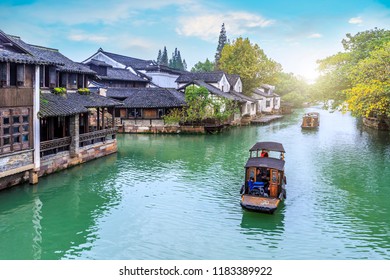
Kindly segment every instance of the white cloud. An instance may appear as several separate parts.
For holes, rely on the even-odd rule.
[[[363,21],[361,17],[353,17],[355,18],[350,18],[348,22],[351,24],[359,24],[363,23]]]
[[[317,38],[321,38],[323,35],[319,33],[312,33],[314,34],[310,34],[307,38],[311,38],[316,39]]]
[[[71,34],[67,37],[71,40],[74,41],[86,41],[100,43],[108,41],[108,37],[104,36],[100,36],[91,34],[85,34],[79,33],[77,34]]]
[[[274,21],[255,14],[244,12],[230,12],[225,14],[217,13],[212,13],[204,15],[194,16],[187,16],[179,18],[179,27],[176,28],[176,32],[180,35],[198,37],[204,40],[213,41],[218,37],[222,23],[225,23],[225,27],[229,35],[241,35],[252,29],[259,28],[263,28],[274,24]]]
[[[144,49],[148,49],[155,48],[155,43],[147,39],[141,38],[140,37],[136,38],[135,37],[127,38],[125,37],[120,39],[121,44],[123,49],[130,49],[135,48]]]

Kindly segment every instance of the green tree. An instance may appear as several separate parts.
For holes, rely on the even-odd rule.
[[[176,61],[176,69],[181,70],[185,70],[184,67],[183,61],[182,60],[180,51],[177,52]]]
[[[353,86],[345,91],[348,108],[354,115],[367,117],[374,114],[376,115],[390,117],[390,40],[380,47],[375,49],[369,53],[369,56],[359,61],[351,70],[350,76]]]
[[[277,80],[275,84],[275,88],[277,93],[281,96],[282,101],[291,103],[295,107],[301,107],[305,104],[303,103],[312,101],[310,86],[306,82],[303,78],[296,76],[292,73],[281,72],[277,74]]]
[[[161,56],[160,64],[166,66],[168,66],[168,56],[166,47],[164,46],[163,52]]]
[[[171,113],[165,116],[164,120],[168,123],[184,122],[199,123],[207,119],[212,119],[216,120],[220,122],[226,121],[233,113],[237,111],[237,104],[232,100],[222,97],[217,97],[210,95],[209,91],[204,87],[198,87],[193,85],[187,87],[185,91],[185,98],[187,106],[181,110],[172,110]]]
[[[332,100],[332,109],[351,110],[355,115],[359,116],[366,115],[370,112],[374,112],[373,108],[381,109],[373,105],[376,101],[368,97],[369,92],[382,92],[382,96],[386,87],[386,82],[382,82],[382,87],[375,81],[380,80],[384,67],[378,63],[375,63],[375,57],[387,55],[383,54],[388,51],[386,46],[390,40],[390,31],[382,29],[375,29],[357,33],[356,35],[346,34],[346,38],[341,41],[345,51],[341,52],[318,61],[319,68],[321,75],[318,79],[315,86],[316,98],[325,102],[326,105],[330,103],[326,101]],[[383,70],[380,71],[372,71],[373,64]],[[370,77],[364,81],[364,87],[361,81],[363,77]],[[358,98],[359,91],[361,95],[366,95],[366,98]],[[366,87],[372,84],[372,90]],[[365,102],[359,105],[356,102]],[[381,49],[381,54],[377,53]]]
[[[162,55],[161,50],[159,50],[157,58],[157,64],[161,64],[161,57]]]
[[[219,68],[229,74],[238,74],[241,78],[243,85],[243,93],[249,96],[252,96],[252,90],[258,87],[262,84],[274,84],[277,79],[277,75],[282,69],[280,65],[267,57],[262,49],[256,44],[253,45],[248,38],[244,39],[239,37],[230,44],[228,44],[223,48],[219,62]]]
[[[299,77],[298,77],[292,73],[289,73],[281,72],[277,74],[277,78],[275,83],[274,83],[276,90],[277,93],[282,96],[291,92],[294,91],[300,92],[306,94],[308,90],[308,85],[303,78]]]
[[[177,48],[175,48],[175,50],[172,54],[172,58],[170,59],[169,60],[168,66],[171,68],[179,70],[185,70],[186,68],[186,64],[184,67],[184,63],[181,57],[180,50],[179,52]]]
[[[227,43],[227,39],[225,27],[224,23],[223,22],[221,29],[219,37],[218,42],[217,50],[215,56],[215,68],[218,69],[219,69],[219,59],[220,61],[222,51],[224,47]]]
[[[194,65],[194,67],[192,67],[191,72],[209,72],[214,71],[214,63],[209,61],[209,60],[207,57],[206,60],[204,63],[199,61],[199,62]]]

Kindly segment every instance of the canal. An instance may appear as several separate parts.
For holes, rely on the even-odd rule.
[[[41,179],[37,186],[23,185],[0,192],[0,259],[180,259],[390,259],[390,136],[388,132],[380,132],[363,127],[360,121],[347,114],[331,113],[318,109],[321,115],[321,125],[317,131],[301,131],[300,124],[303,109],[267,125],[234,128],[220,135],[118,135],[118,153]],[[243,181],[243,167],[249,154],[248,150],[256,141],[278,141],[284,144],[286,151],[287,199],[274,215],[245,212],[239,205],[239,191]]]

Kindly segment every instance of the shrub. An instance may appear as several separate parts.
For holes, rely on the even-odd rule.
[[[66,88],[62,87],[56,87],[53,89],[53,93],[56,94],[61,95],[66,94],[67,90],[66,92]]]
[[[90,94],[90,89],[88,88],[79,88],[78,91],[79,94],[88,95]]]

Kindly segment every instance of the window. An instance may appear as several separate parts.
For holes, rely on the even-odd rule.
[[[31,108],[15,108],[11,109],[7,108],[1,108],[0,111],[0,154],[21,150],[27,149],[31,149],[30,140],[30,126],[31,128],[30,119],[30,114]]]
[[[141,118],[142,116],[142,109],[138,109],[139,108],[135,109],[129,109],[129,117],[132,118]]]
[[[17,82],[17,65],[13,63],[11,63],[10,66],[10,86],[16,86]]]
[[[68,75],[68,84],[69,88],[73,89],[77,89],[77,74],[71,73],[69,74]]]
[[[60,82],[59,86],[62,87],[68,88],[67,87],[67,80],[68,78],[67,73],[60,73]]]
[[[270,100],[267,99],[266,102],[266,107],[270,107],[271,103],[270,105]]]
[[[5,86],[6,86],[7,82],[7,64],[5,63],[0,63],[0,87]]]
[[[25,77],[25,65],[23,64],[18,64],[17,67],[17,86],[22,86],[24,85]]]
[[[162,118],[164,115],[164,109],[158,109],[158,118]]]

